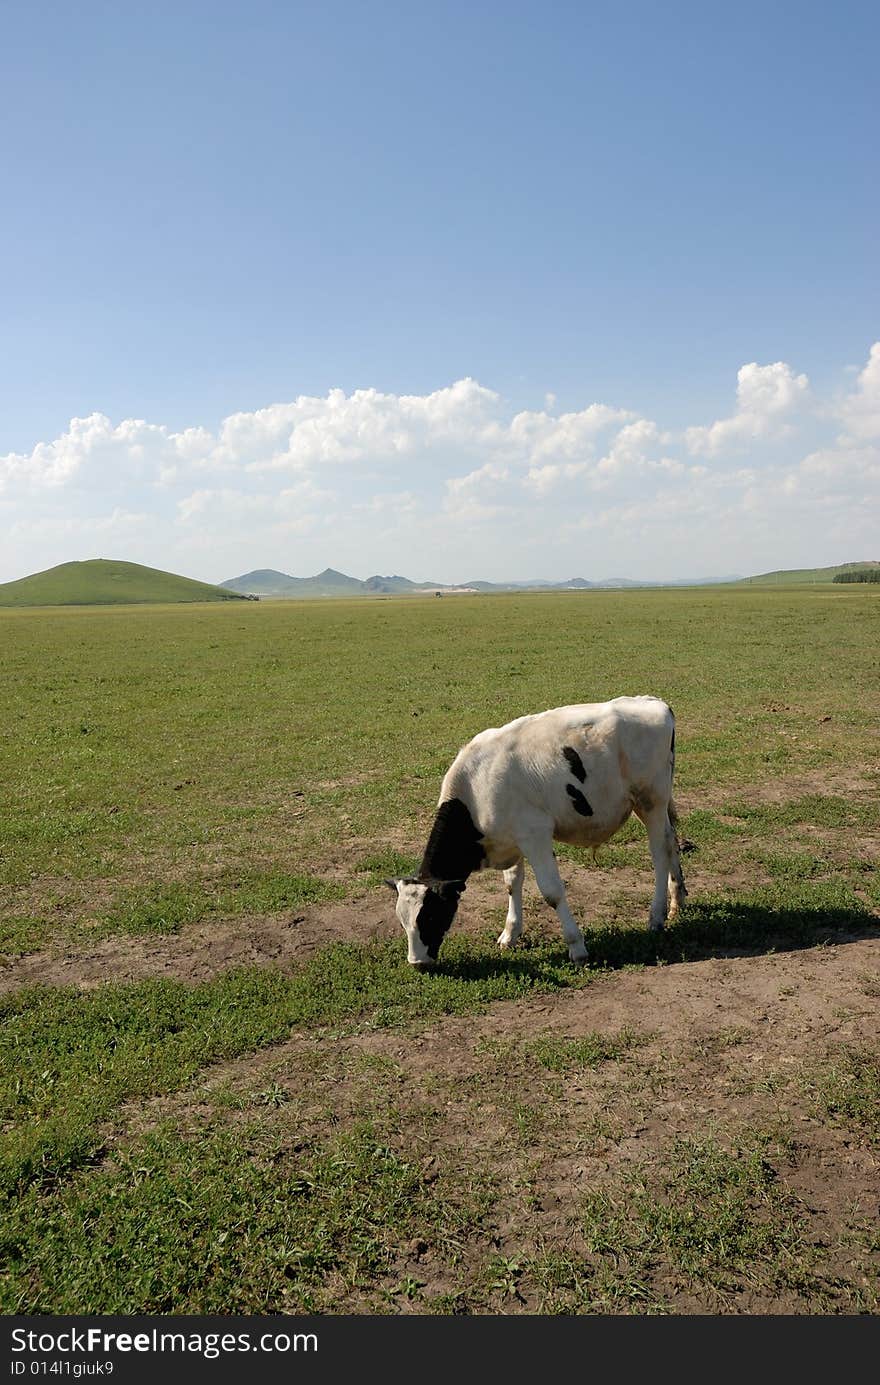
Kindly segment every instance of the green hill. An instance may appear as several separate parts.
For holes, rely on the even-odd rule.
[[[876,560],[865,560],[860,562],[852,562],[830,567],[808,569],[780,570],[752,576],[741,580],[741,584],[770,584],[774,585],[832,583],[837,574],[879,567],[880,563]]]
[[[0,606],[98,605],[222,601],[246,599],[237,594],[212,585],[134,563],[98,559],[63,564],[42,572],[0,585]]]

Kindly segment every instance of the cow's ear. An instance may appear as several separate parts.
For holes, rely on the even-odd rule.
[[[392,879],[386,878],[383,883],[395,893],[399,893],[399,881]]]

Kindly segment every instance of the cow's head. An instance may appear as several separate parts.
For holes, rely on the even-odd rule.
[[[454,918],[461,894],[465,887],[465,881],[427,881],[411,877],[384,882],[396,893],[396,914],[407,935],[408,954],[407,959],[410,964],[422,968],[432,965],[437,959],[440,945]]]

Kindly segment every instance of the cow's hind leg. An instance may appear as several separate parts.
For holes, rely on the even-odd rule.
[[[523,903],[524,861],[521,857],[517,864],[502,873],[508,890],[508,910],[504,929],[498,939],[498,945],[504,949],[514,947],[521,935],[523,923]]]
[[[673,824],[668,819],[669,851],[669,870],[667,886],[668,917],[673,920],[683,906],[687,895],[681,863],[678,841]]]
[[[587,952],[581,931],[568,906],[564,884],[560,876],[552,848],[549,844],[527,851],[527,856],[536,878],[537,883],[545,902],[555,909],[559,918],[564,939],[568,947],[570,959],[579,966],[587,962]]]
[[[647,926],[651,930],[662,930],[669,915],[674,917],[686,894],[675,833],[665,803],[654,807],[640,816],[647,830],[655,877],[655,887]]]

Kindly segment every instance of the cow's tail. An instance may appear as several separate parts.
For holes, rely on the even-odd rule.
[[[670,707],[671,729],[669,757],[670,783],[670,793],[667,808],[669,820],[675,834],[677,844],[680,853],[691,851],[695,849],[694,843],[680,835],[679,828],[679,814],[672,790],[673,786],[675,765],[675,722],[674,715]]]
[[[669,798],[667,810],[670,823],[680,844],[678,831],[679,815],[673,795],[673,789],[675,765],[675,719],[673,709],[668,707],[671,725],[669,756]]]

